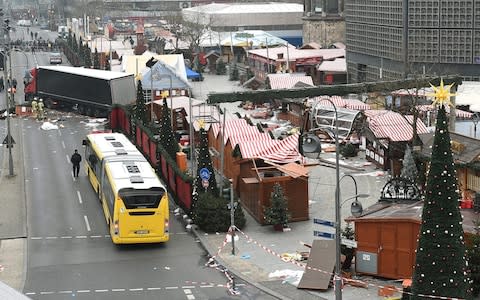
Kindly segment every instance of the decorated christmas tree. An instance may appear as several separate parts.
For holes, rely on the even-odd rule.
[[[92,66],[91,54],[91,50],[88,45],[85,45],[84,50],[84,57],[85,67],[87,68],[91,68]]]
[[[407,145],[405,152],[403,160],[403,166],[402,168],[400,177],[408,179],[412,182],[415,183],[417,178],[418,172],[412,152],[410,147],[408,146]]]
[[[289,216],[288,207],[288,203],[287,199],[284,194],[283,190],[280,184],[278,182],[273,185],[273,190],[271,193],[270,202],[270,206],[264,209],[264,218],[266,224],[277,225],[282,225],[283,227],[287,227]]]
[[[197,171],[195,184],[196,186],[196,190],[200,192],[206,192],[211,193],[216,196],[220,195],[219,194],[217,183],[213,167],[208,145],[208,136],[207,131],[203,127],[203,123],[200,130],[199,145],[197,161]],[[208,187],[204,187],[200,173],[202,169],[208,169],[210,176],[208,180]]]
[[[197,173],[195,177],[195,183],[193,187],[193,192],[191,210],[191,214],[192,219],[200,228],[206,232],[226,232],[230,228],[231,222],[229,205],[230,201],[225,199],[219,195],[216,179],[212,163],[208,145],[208,135],[203,126],[202,121],[200,124],[200,140],[197,159]],[[235,226],[241,229],[245,226],[246,221],[240,202],[233,206],[235,207],[234,218]],[[209,177],[206,181],[204,173],[207,169]],[[201,175],[203,173],[203,179]]]
[[[466,299],[469,289],[469,280],[467,275],[466,250],[461,216],[458,205],[458,193],[457,178],[451,150],[447,119],[444,105],[449,105],[450,94],[449,90],[451,86],[444,87],[442,81],[440,87],[434,87],[435,104],[440,106],[438,113],[429,171],[427,179],[421,225],[416,253],[416,258],[412,283],[412,294],[410,299],[428,299],[441,297]]]
[[[147,123],[147,111],[145,103],[145,99],[142,84],[140,80],[138,80],[137,83],[137,94],[136,101],[135,105],[133,109],[134,111],[134,115],[135,119],[139,121],[141,124],[146,125]]]
[[[163,102],[161,122],[160,135],[160,141],[163,147],[174,161],[176,161],[176,154],[179,150],[179,146],[175,136],[172,129],[171,122],[171,114],[167,104],[166,97],[164,97]]]
[[[95,47],[93,59],[93,68],[96,69],[100,69],[100,63],[99,54],[97,48]]]
[[[218,191],[216,179],[211,159],[210,153],[208,147],[208,137],[207,133],[204,129],[203,122],[200,122],[200,148],[198,149],[197,164],[197,172],[195,175],[193,190],[191,210],[191,216],[194,222],[197,223],[201,222],[198,217],[203,213],[199,212],[205,205],[199,207],[199,201],[207,200],[208,202],[208,197],[200,197],[199,195],[207,192],[214,196],[218,196]],[[208,170],[210,176],[208,180],[208,186],[205,187],[203,180],[200,175],[201,170],[205,168]]]

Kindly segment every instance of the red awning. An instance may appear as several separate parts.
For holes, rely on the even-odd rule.
[[[372,113],[370,117],[368,117],[369,127],[377,139],[388,139],[393,142],[410,141],[413,137],[413,115],[404,115],[391,111],[384,110],[377,113]],[[424,123],[419,119],[417,119],[417,130],[418,134],[429,133]]]

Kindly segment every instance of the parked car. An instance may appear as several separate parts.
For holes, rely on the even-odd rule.
[[[62,62],[62,57],[61,53],[51,53],[50,56],[50,64],[61,64]]]

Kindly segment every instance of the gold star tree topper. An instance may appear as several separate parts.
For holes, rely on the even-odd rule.
[[[444,86],[443,78],[442,80],[441,78],[440,86],[436,87],[431,84],[429,85],[433,88],[434,92],[435,93],[429,94],[429,96],[433,96],[434,98],[432,105],[436,106],[436,105],[440,106],[449,104],[447,105],[453,106],[451,102],[450,103],[450,98],[451,96],[455,96],[455,93],[450,93],[450,89],[451,89],[454,83],[450,84],[451,85]]]
[[[204,119],[201,119],[197,121],[200,128],[205,129],[205,123]]]

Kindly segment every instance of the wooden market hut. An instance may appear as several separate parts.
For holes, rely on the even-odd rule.
[[[273,139],[269,133],[259,131],[257,126],[250,125],[245,119],[234,119],[226,121],[223,125],[219,123],[213,124],[208,130],[209,146],[212,154],[212,164],[217,170],[221,170],[221,152],[223,148],[224,163],[223,174],[228,178],[232,178],[234,191],[240,197],[243,207],[259,222],[263,224],[263,208],[269,204],[271,194],[274,182],[279,182],[288,196],[297,201],[289,203],[289,209],[291,213],[291,221],[308,220],[308,179],[306,169],[294,162],[302,161],[302,157],[298,152],[298,133],[279,140]],[[262,168],[260,172],[258,166]]]
[[[235,149],[238,144],[254,140],[271,140],[271,138],[268,134],[260,132],[256,126],[249,125],[245,119],[232,119],[227,121],[223,124],[219,123],[215,123],[211,125],[208,131],[209,148],[210,148],[212,154],[212,163],[215,169],[219,170],[225,177],[233,179],[233,184],[234,190],[237,190],[238,182],[238,176],[240,172],[240,166],[234,162],[240,159],[239,155],[234,155]],[[224,167],[221,171],[221,160],[222,142],[223,144],[223,161]]]
[[[282,187],[288,203],[288,210],[290,214],[290,222],[309,220],[308,193],[308,170],[304,167],[295,163],[290,163],[283,165],[273,163],[260,159],[246,159],[238,162],[240,166],[239,183],[239,190],[243,208],[248,211],[255,220],[261,224],[265,224],[264,219],[264,208],[270,206],[270,199],[274,184],[279,183]]]
[[[412,141],[413,137],[413,115],[402,115],[399,113],[388,110],[365,110],[364,114],[366,118],[366,124],[362,133],[362,139],[361,143],[365,149],[365,155],[367,160],[372,162],[380,168],[384,170],[391,170],[392,176],[399,176],[402,166],[402,162],[406,145]],[[417,130],[418,134],[423,134],[429,132],[424,123],[419,119],[417,119]]]
[[[465,201],[465,206],[470,207],[476,207],[476,209],[480,211],[480,140],[453,132],[450,132],[451,146],[454,161],[456,168],[459,188],[462,197],[461,201]],[[423,144],[421,154],[425,160],[429,160],[431,155],[431,149],[434,139],[434,133],[427,133],[419,136]]]
[[[357,245],[355,263],[355,268],[357,273],[372,275],[385,278],[396,279],[411,278],[415,261],[415,252],[417,248],[417,241],[420,228],[423,205],[423,201],[420,201],[420,193],[415,185],[408,183],[406,179],[397,177],[386,183],[382,191],[381,196],[378,202],[364,210],[361,216],[356,218],[352,216],[346,219],[347,222],[354,222]],[[474,232],[475,226],[472,221],[478,219],[473,209],[460,209],[463,217],[463,226],[466,236]]]

